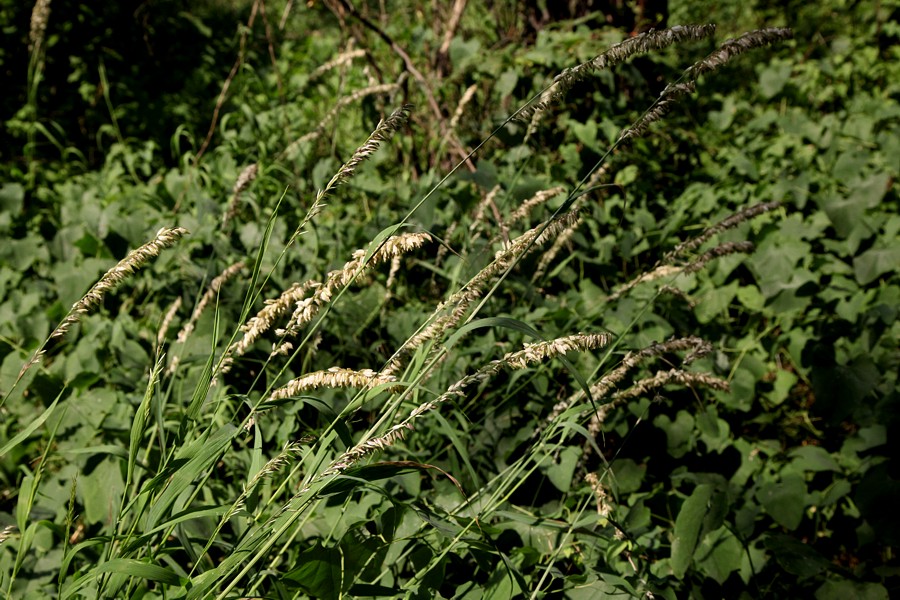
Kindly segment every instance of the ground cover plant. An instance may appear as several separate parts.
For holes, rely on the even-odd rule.
[[[8,72],[20,73],[2,144],[0,287],[0,589],[6,597],[277,598],[300,597],[887,597],[898,588],[897,440],[898,170],[900,115],[896,4],[723,5],[716,16],[673,2],[669,15],[633,14],[618,28],[611,12],[560,14],[530,3],[467,4],[238,2],[190,9],[164,2],[108,17],[138,30],[132,46],[97,26],[94,41],[66,61],[53,48],[73,48],[71,20],[102,17],[43,0],[32,6],[3,5]],[[198,31],[196,77],[182,89],[137,85],[148,74],[128,66],[135,55],[155,56],[160,27]]]

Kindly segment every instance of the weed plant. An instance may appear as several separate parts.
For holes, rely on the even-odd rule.
[[[630,208],[614,196],[635,174],[623,161],[632,145],[659,133],[661,120],[696,91],[698,82],[747,52],[789,39],[789,29],[760,29],[724,42],[673,78],[652,102],[571,177],[558,177],[547,156],[581,158],[566,149],[543,151],[555,134],[554,115],[584,83],[638,55],[709,45],[715,26],[678,26],[636,35],[558,74],[469,150],[462,130],[479,88],[470,85],[448,109],[443,93],[406,58],[397,81],[380,83],[355,66],[367,53],[351,45],[291,83],[305,94],[337,89],[321,103],[281,103],[230,126],[224,113],[220,146],[199,143],[182,168],[163,173],[143,194],[162,189],[172,222],[107,270],[37,343],[18,348],[15,377],[6,358],[2,409],[15,420],[31,405],[46,406],[1,439],[0,458],[19,462],[13,520],[1,530],[0,581],[6,597],[278,598],[297,597],[596,597],[603,594],[675,597],[703,578],[752,587],[765,561],[764,540],[742,533],[726,508],[734,485],[701,472],[678,494],[628,500],[647,467],[618,455],[666,402],[691,405],[709,446],[729,440],[729,425],[711,407],[728,393],[733,372],[723,351],[691,329],[691,281],[719,262],[734,270],[755,245],[746,237],[786,211],[778,201],[759,201],[703,223],[680,224],[656,258],[635,269],[610,267],[609,239],[641,245],[641,230],[610,237],[601,231],[595,214]],[[257,158],[239,167],[229,149],[259,134]],[[362,119],[382,115],[367,137],[343,116],[362,101]],[[492,145],[501,146],[502,168],[480,157]],[[417,88],[424,101],[415,106],[402,102],[406,87]],[[594,241],[600,241],[595,262],[574,258]],[[653,311],[663,302],[678,314],[665,324]],[[298,134],[291,125],[314,113],[314,127]],[[677,454],[679,426],[672,426],[667,444]],[[410,135],[413,121],[427,136]],[[607,278],[605,290],[590,281]]]

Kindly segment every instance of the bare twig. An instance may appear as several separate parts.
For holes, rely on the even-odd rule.
[[[216,102],[210,127],[206,136],[199,150],[194,158],[194,164],[198,163],[210,144],[216,128],[220,111],[224,103],[230,85],[244,61],[247,38],[254,24],[261,0],[256,0],[251,7],[251,13],[248,19],[246,26],[241,34],[238,56],[232,68],[223,85],[222,89]]]
[[[402,60],[406,69],[419,84],[434,115],[439,125],[439,129],[444,136],[448,133],[448,127],[445,118],[427,80],[412,61],[408,53],[382,29],[366,18],[346,0],[338,0],[339,4],[365,27],[380,37]],[[469,157],[469,153],[452,137],[448,140],[455,152],[466,161],[467,168],[473,172],[477,170]]]
[[[459,25],[461,17],[467,5],[467,0],[455,0],[452,10],[451,15],[446,27],[441,45],[435,57],[435,66],[438,77],[441,78],[448,71],[450,66],[449,59],[449,49],[453,38]]]

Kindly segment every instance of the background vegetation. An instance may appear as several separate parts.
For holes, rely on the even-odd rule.
[[[224,1],[112,3],[97,11],[82,2],[0,2],[0,118],[0,589],[7,598],[94,597],[677,597],[887,598],[900,592],[899,374],[900,228],[900,2],[669,3],[666,15],[647,2],[616,9],[593,1],[572,12],[550,2],[469,3]],[[716,36],[655,50],[579,80],[535,121],[507,119],[567,70],[652,27],[717,22]],[[750,51],[706,75],[641,137],[618,141],[667,86],[726,39],[757,28],[791,26],[794,38]],[[292,285],[308,281],[306,303],[318,311],[277,355],[293,306],[241,355],[228,349],[248,332],[240,327]],[[443,304],[461,319],[418,349],[398,353]],[[409,119],[390,121],[370,147],[364,144],[381,120],[410,102]],[[388,235],[429,233],[392,257]],[[70,310],[99,279],[100,299],[69,320]],[[178,229],[138,258],[131,254],[164,227]],[[558,215],[576,206],[579,227],[559,230]],[[513,369],[525,342],[541,359]],[[146,260],[120,283],[103,274]],[[474,280],[485,285],[468,304],[459,300]],[[272,394],[303,375],[307,385]],[[582,344],[567,336],[600,333]]]

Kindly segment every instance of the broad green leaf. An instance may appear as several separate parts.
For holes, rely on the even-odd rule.
[[[780,404],[787,399],[791,391],[800,379],[794,373],[782,369],[777,371],[772,392],[767,398],[776,405]]]
[[[111,525],[119,511],[125,483],[122,477],[121,460],[108,455],[88,473],[84,473],[79,476],[77,493],[84,505],[84,519],[89,524],[98,524]]]
[[[889,595],[888,591],[881,583],[863,582],[852,581],[845,579],[839,580],[829,580],[824,583],[816,590],[815,595],[816,600],[889,600]]]
[[[780,565],[787,571],[802,578],[807,578],[816,575],[830,566],[830,563],[808,544],[802,542],[790,536],[784,535],[770,535],[765,540],[765,547],[772,552]]]
[[[342,555],[339,548],[327,547],[316,541],[313,547],[301,553],[297,558],[295,564],[301,565],[284,575],[283,579],[289,581],[313,596],[325,600],[338,599],[345,585],[350,585],[344,576]]]
[[[671,551],[671,565],[675,576],[679,579],[683,579],[692,561],[695,550],[700,541],[700,532],[709,507],[709,502],[712,497],[715,487],[711,484],[702,484],[697,486],[681,507],[675,522],[674,535]]]
[[[804,513],[806,502],[806,484],[800,476],[794,475],[787,475],[779,482],[773,482],[765,484],[758,490],[757,497],[766,511],[777,523],[790,530],[796,529],[800,524]]]
[[[853,268],[856,279],[860,285],[868,285],[883,275],[890,273],[896,274],[900,265],[900,245],[887,248],[874,248],[866,251],[853,259]]]
[[[764,98],[771,98],[781,92],[787,82],[790,80],[793,67],[793,61],[786,60],[774,61],[764,68],[761,73],[759,79],[759,87],[761,94]]]
[[[727,528],[722,527],[704,538],[695,552],[695,560],[697,567],[722,585],[730,575],[741,568],[744,551],[740,542]]]
[[[579,459],[582,455],[582,451],[579,448],[570,446],[565,448],[560,452],[556,462],[551,463],[545,462],[543,467],[551,483],[559,490],[566,493],[570,490],[575,469]]]
[[[653,423],[666,433],[668,450],[672,457],[679,458],[685,454],[694,447],[694,429],[695,421],[691,414],[682,410],[677,413],[675,422],[671,420],[665,415],[660,415],[654,419]]]
[[[613,477],[610,482],[617,494],[630,494],[640,489],[641,483],[647,470],[647,464],[640,464],[631,459],[625,458],[621,458],[614,461],[611,466],[613,473]]]
[[[789,451],[788,455],[793,458],[793,464],[800,469],[806,471],[839,471],[840,469],[837,462],[832,457],[825,449],[819,446],[812,446],[809,445],[797,447]]]

